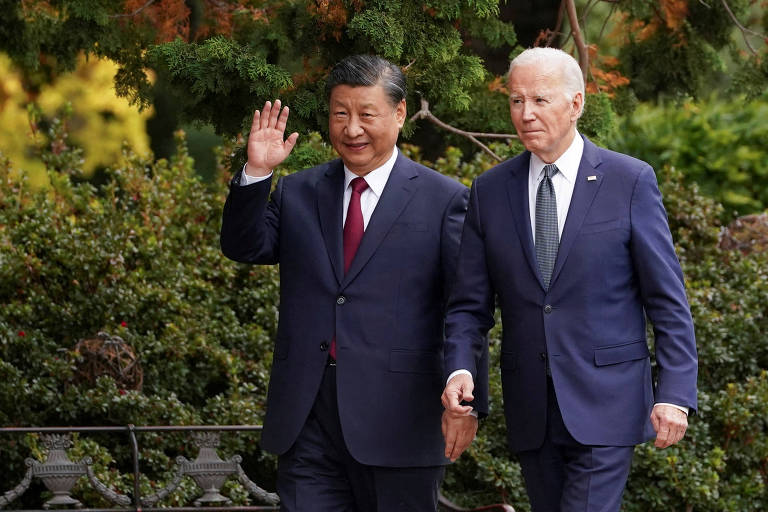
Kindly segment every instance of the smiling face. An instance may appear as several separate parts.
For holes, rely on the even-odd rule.
[[[560,71],[553,66],[521,65],[514,68],[509,76],[510,104],[511,117],[521,141],[527,149],[538,156],[546,163],[552,163],[564,153],[571,143],[575,134],[575,128],[583,103],[583,96],[581,92],[575,93],[570,101],[565,89]]]
[[[336,85],[331,92],[329,102],[329,133],[331,142],[349,170],[359,176],[363,176],[385,163],[391,156],[406,115],[406,104],[404,99],[393,107],[383,87],[378,85],[362,86]]]

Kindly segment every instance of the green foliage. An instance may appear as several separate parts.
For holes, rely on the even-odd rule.
[[[616,125],[616,116],[610,98],[606,93],[586,94],[584,110],[582,116],[578,122],[578,130],[594,142],[600,144],[611,134],[615,131]]]
[[[619,125],[607,142],[611,148],[630,154],[648,162],[656,169],[669,165],[680,169],[689,179],[697,182],[704,193],[723,203],[727,213],[743,214],[762,211],[768,207],[768,151],[764,142],[768,139],[768,95],[751,101],[740,98],[724,101],[715,97],[703,102],[690,101],[654,106],[643,104],[632,115],[621,118]]]
[[[325,130],[325,112],[322,76],[336,62],[350,53],[375,53],[407,68],[411,105],[417,105],[420,97],[453,112],[468,110],[471,102],[470,88],[487,77],[481,59],[464,53],[459,21],[473,27],[473,33],[495,45],[515,41],[512,25],[495,19],[479,31],[482,21],[498,13],[495,2],[439,1],[425,6],[418,3],[381,0],[362,5],[333,3],[324,10],[311,3],[299,2],[276,6],[270,22],[244,22],[235,29],[234,39],[237,50],[198,55],[200,49],[212,43],[195,44],[177,41],[156,46],[149,53],[153,66],[171,71],[175,86],[195,92],[194,102],[183,100],[183,108],[189,117],[210,122],[221,132],[232,134],[249,125],[250,113],[265,101],[280,96],[286,104],[297,105],[290,130]],[[259,73],[243,73],[244,62],[238,61],[234,54],[257,55]],[[216,60],[216,67],[209,70],[211,58]],[[190,54],[202,63],[196,63],[189,59]],[[225,45],[224,40],[217,40],[216,46]]]
[[[256,49],[240,45],[234,41],[221,37],[216,37],[200,43],[186,43],[179,39],[167,44],[153,47],[148,51],[149,59],[155,66],[167,68],[168,80],[173,88],[180,93],[177,99],[187,120],[210,123],[223,133],[236,134],[245,122],[242,115],[261,107],[256,99],[277,97],[279,91],[292,85],[291,79],[285,70],[268,63],[264,54]]]
[[[623,40],[619,47],[618,56],[623,74],[631,79],[629,87],[640,100],[655,100],[660,97],[697,97],[709,94],[716,83],[727,83],[732,72],[726,72],[726,65],[754,72],[765,56],[765,40],[754,38],[763,57],[748,56],[736,51],[729,51],[733,64],[726,63],[721,52],[737,48],[741,37],[734,19],[746,20],[749,8],[754,2],[750,0],[730,0],[726,2],[671,1],[658,3],[641,0],[623,1],[621,9],[625,15],[619,23]],[[747,72],[740,78],[749,88],[765,90],[765,79]]]
[[[0,423],[4,425],[81,425],[104,424],[175,425],[212,423],[259,424],[262,416],[277,314],[277,272],[273,267],[244,267],[228,261],[219,253],[218,236],[224,193],[223,181],[209,189],[197,178],[181,138],[174,161],[144,159],[126,150],[122,164],[108,172],[106,184],[98,188],[72,179],[79,174],[79,153],[69,149],[45,154],[52,188],[41,191],[30,188],[24,179],[19,179],[6,159],[0,166],[0,335]],[[144,375],[143,390],[122,390],[111,377],[101,377],[94,387],[78,377],[81,355],[73,349],[79,339],[93,336],[99,330],[119,335],[137,352]],[[172,456],[196,452],[180,435],[148,436],[142,442],[142,470],[147,473],[143,493],[152,492],[150,479],[163,485],[172,478]],[[114,460],[98,456],[95,466],[106,482],[127,493],[132,487],[127,476],[132,464],[123,436],[84,436],[73,448],[74,453],[96,446],[99,453],[110,453]],[[24,472],[23,460],[35,438],[0,437],[0,471],[6,484]],[[222,453],[237,451],[257,463],[264,464],[252,434],[224,436]],[[197,491],[188,484],[170,500],[187,502]],[[62,133],[50,137],[60,141]]]

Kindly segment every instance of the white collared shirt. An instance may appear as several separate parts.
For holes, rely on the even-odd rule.
[[[558,234],[561,238],[567,216],[583,152],[584,142],[579,133],[575,132],[573,141],[566,151],[553,163],[558,167],[559,172],[552,177],[557,207]],[[529,169],[528,187],[531,230],[535,240],[536,227],[535,222],[536,217],[535,212],[536,198],[538,187],[544,176],[543,169],[546,163],[535,154],[531,154]]]
[[[393,149],[391,157],[381,166],[369,172],[364,178],[368,184],[368,188],[361,193],[361,208],[363,216],[364,229],[366,229],[375,208],[379,200],[393,168],[398,155],[398,150],[396,146]],[[351,196],[351,190],[350,183],[357,176],[344,165],[344,171],[345,175],[344,184],[343,209],[342,216],[342,226],[346,220],[346,216]],[[240,185],[244,186],[266,180],[272,176],[272,172],[265,176],[256,177],[245,174],[245,164],[241,174]]]
[[[363,218],[364,229],[367,229],[368,223],[379,200],[393,168],[398,155],[398,149],[394,147],[391,157],[381,166],[369,172],[363,177],[369,186],[361,194],[361,207]],[[352,180],[358,176],[349,170],[345,164],[344,169],[345,176],[344,183],[343,212],[342,223],[346,222],[346,216],[351,197],[352,191],[350,184]]]

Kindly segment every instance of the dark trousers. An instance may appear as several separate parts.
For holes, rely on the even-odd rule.
[[[622,496],[630,469],[634,447],[589,446],[578,443],[569,433],[564,423],[551,380],[548,379],[548,398],[546,435],[542,448],[517,453],[533,512],[619,512]]]
[[[356,461],[347,450],[343,437],[339,419],[336,389],[336,366],[329,366],[326,370],[315,404],[297,440],[289,451],[279,457],[277,489],[281,500],[281,512],[373,512],[408,511],[428,512],[436,510],[438,489],[444,473],[444,466],[424,467],[381,467],[364,465]]]

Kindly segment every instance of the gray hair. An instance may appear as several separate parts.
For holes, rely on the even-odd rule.
[[[557,48],[545,47],[537,47],[526,49],[511,61],[507,78],[508,80],[515,68],[519,66],[537,66],[548,69],[559,71],[561,80],[561,84],[569,101],[579,92],[585,100],[585,85],[582,71],[577,61],[569,54]]]
[[[371,86],[380,85],[387,95],[393,107],[406,98],[406,80],[400,68],[394,64],[380,57],[371,55],[354,55],[346,58],[335,65],[328,77],[325,90],[327,99],[329,99],[333,88],[339,85],[360,86]]]

